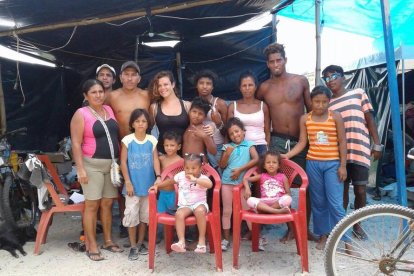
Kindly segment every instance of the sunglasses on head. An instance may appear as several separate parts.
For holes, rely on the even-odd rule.
[[[325,82],[326,83],[327,83],[332,80],[332,81],[337,79],[342,76],[340,75],[342,74],[336,73],[334,73],[330,76],[322,77],[322,78]]]

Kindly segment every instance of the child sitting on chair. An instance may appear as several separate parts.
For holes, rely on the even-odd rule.
[[[290,204],[292,200],[290,193],[290,189],[287,177],[279,171],[281,161],[281,157],[280,153],[274,150],[270,150],[266,152],[260,168],[261,168],[262,173],[245,178],[243,182],[245,189],[244,197],[247,199],[247,203],[249,207],[259,213],[271,213],[275,214],[288,213]],[[261,198],[251,197],[251,192],[249,182],[256,182],[259,181]]]
[[[157,192],[158,188],[170,186],[177,183],[178,185],[178,209],[175,215],[176,223],[176,229],[178,238],[178,242],[171,245],[171,249],[176,252],[186,252],[185,243],[185,218],[193,214],[196,218],[199,235],[198,244],[194,252],[199,253],[206,253],[206,243],[205,239],[206,229],[206,215],[209,210],[207,202],[207,190],[213,186],[212,182],[206,175],[200,174],[204,156],[203,154],[185,154],[184,159],[184,171],[181,172],[175,175],[173,179],[168,179],[151,187],[150,190]]]

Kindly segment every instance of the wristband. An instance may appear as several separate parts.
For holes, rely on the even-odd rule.
[[[380,144],[379,145],[375,144],[374,144],[372,148],[375,152],[376,151],[382,152],[384,147],[384,145]]]
[[[160,177],[161,179],[161,175],[156,175],[156,178]]]

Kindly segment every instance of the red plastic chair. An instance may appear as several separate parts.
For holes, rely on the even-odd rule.
[[[240,245],[241,227],[242,220],[252,223],[252,252],[258,252],[259,240],[260,224],[269,224],[290,223],[294,231],[296,241],[297,251],[301,258],[302,272],[309,272],[308,261],[307,234],[306,205],[306,192],[308,185],[308,179],[306,174],[302,168],[291,160],[282,159],[280,171],[285,174],[292,188],[299,188],[299,195],[298,210],[290,209],[292,213],[286,214],[259,214],[249,210],[243,210],[241,204],[241,196],[244,189],[243,182],[233,189],[233,267],[237,269],[238,267],[238,262]],[[245,179],[257,172],[257,168],[255,167],[247,171],[244,177]],[[300,186],[292,183],[294,178],[298,175],[302,178],[302,183]]]
[[[223,271],[222,257],[221,240],[220,200],[221,179],[217,172],[209,164],[204,164],[202,167],[202,174],[206,175],[214,179],[212,206],[210,206],[210,211],[206,214],[207,224],[207,231],[210,253],[215,253],[216,265],[216,271]],[[148,262],[151,273],[154,269],[155,256],[157,225],[159,223],[164,224],[164,233],[165,247],[168,255],[171,251],[171,246],[173,239],[173,231],[175,224],[175,216],[164,213],[157,213],[157,199],[154,191],[150,191],[149,196],[149,240],[148,244],[149,250],[149,260]],[[183,171],[184,165],[184,160],[175,163],[166,168],[161,176],[162,180],[168,178],[172,178],[179,172]],[[185,225],[196,225],[196,221],[195,216],[188,216],[185,221]],[[176,185],[176,199],[178,198]]]
[[[46,238],[48,233],[49,226],[51,225],[54,213],[63,212],[80,212],[83,216],[84,207],[84,203],[74,204],[70,205],[66,205],[62,203],[59,197],[58,193],[65,195],[68,198],[68,194],[64,186],[61,182],[56,170],[54,166],[47,155],[37,155],[38,159],[42,162],[52,177],[53,181],[57,188],[58,192],[55,189],[51,182],[46,182],[45,184],[51,197],[53,202],[53,206],[49,209],[42,212],[40,221],[37,229],[37,233],[34,250],[34,254],[38,255],[40,250],[40,246],[46,242]]]

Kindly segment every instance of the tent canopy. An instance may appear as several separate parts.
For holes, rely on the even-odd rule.
[[[337,0],[323,0],[321,3],[321,28],[325,27],[373,38],[372,47],[372,55],[359,61],[350,61],[350,64],[343,66],[348,69],[356,69],[386,63],[385,54],[384,37],[381,12],[380,1],[376,0],[351,0],[347,1]],[[396,51],[396,59],[407,58],[414,58],[414,37],[413,33],[414,23],[414,1],[408,0],[400,0],[396,1],[389,1],[394,47],[404,49],[403,53]],[[311,23],[315,22],[315,0],[301,0],[294,2],[289,6],[278,13],[278,14],[289,18]],[[322,57],[324,49],[323,30],[322,32]],[[358,44],[358,41],[353,42]]]

